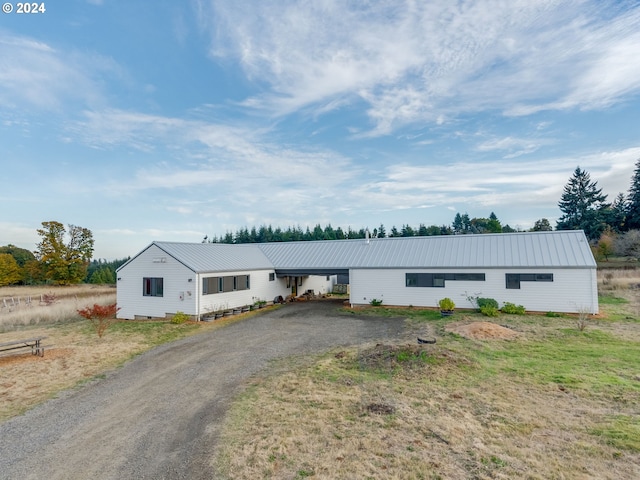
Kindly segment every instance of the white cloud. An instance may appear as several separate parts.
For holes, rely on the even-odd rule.
[[[459,162],[442,165],[415,165],[401,164],[389,166],[381,180],[370,182],[354,190],[349,197],[353,205],[367,205],[371,210],[382,209],[419,208],[425,204],[450,209],[452,204],[459,205],[508,206],[515,210],[538,205],[556,205],[564,187],[577,165],[590,172],[591,176],[611,199],[620,192],[627,192],[630,180],[630,174],[636,161],[640,158],[640,146],[618,151],[611,151],[577,157],[557,158],[524,162]]]
[[[387,134],[404,125],[425,122],[440,124],[447,118],[488,109],[520,116],[544,109],[599,108],[619,102],[640,91],[640,63],[636,61],[639,42],[640,7],[628,4],[626,11],[610,2],[505,1],[451,2],[447,0],[432,2],[392,1],[361,3],[348,3],[332,0],[317,2],[285,1],[265,1],[245,6],[220,0],[211,0],[209,10],[201,3],[199,18],[203,24],[208,22],[214,35],[212,51],[213,56],[237,58],[247,74],[258,83],[269,85],[266,93],[248,98],[244,104],[278,115],[299,111],[325,112],[351,102],[364,101],[370,106],[367,113],[374,126],[368,135]]]
[[[21,110],[27,108],[51,110],[60,110],[69,108],[69,102],[78,102],[85,105],[98,105],[103,103],[103,96],[100,85],[96,78],[112,74],[121,75],[120,68],[109,58],[81,53],[59,51],[47,44],[25,37],[0,32],[0,85],[0,103],[6,109]]]

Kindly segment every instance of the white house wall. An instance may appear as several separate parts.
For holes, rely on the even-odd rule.
[[[274,270],[256,270],[252,271],[214,272],[199,275],[198,287],[199,301],[199,309],[201,316],[214,311],[238,307],[252,304],[259,300],[271,302],[278,296],[286,297],[290,293],[290,289],[286,289],[286,279],[276,278]],[[238,275],[250,275],[249,289],[203,295],[202,291],[203,278],[214,277],[235,276]],[[269,281],[270,274],[273,274],[275,280]]]
[[[310,276],[302,277],[302,285],[298,289],[298,295],[305,293],[308,290],[313,290],[315,294],[324,294],[331,293],[337,281],[337,275],[324,276],[314,275]]]
[[[171,314],[181,311],[190,315],[196,315],[196,277],[195,273],[154,245],[142,252],[132,261],[119,270],[117,274],[117,304],[120,309],[116,317],[124,319],[133,319],[137,317],[165,317],[167,313]],[[144,277],[163,278],[163,297],[143,296],[143,281]]]
[[[445,297],[451,298],[459,308],[472,308],[473,304],[466,300],[468,296],[495,298],[501,306],[506,302],[522,305],[529,311],[577,313],[584,308],[591,313],[598,313],[597,287],[594,269],[487,269],[469,270],[461,269],[449,270],[417,269],[351,269],[350,274],[350,302],[354,305],[369,304],[372,299],[382,300],[385,305],[437,307],[439,300]],[[445,287],[406,287],[406,273],[485,273],[485,281],[445,281]],[[541,282],[521,281],[521,289],[506,289],[506,273],[553,273],[553,282]]]

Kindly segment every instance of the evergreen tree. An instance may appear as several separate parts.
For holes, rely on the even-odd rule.
[[[546,218],[542,218],[538,220],[536,220],[536,221],[531,229],[531,231],[552,231],[553,229],[548,219]]]
[[[379,229],[378,227],[377,237],[380,238],[385,238],[386,236],[386,230],[383,224],[380,224]]]
[[[640,158],[636,162],[636,167],[631,181],[631,185],[629,191],[626,213],[626,222],[625,226],[627,230],[632,229],[640,229]]]
[[[582,229],[590,240],[597,240],[606,227],[606,211],[610,206],[605,203],[607,197],[597,186],[597,182],[592,182],[589,173],[577,167],[564,189],[561,199],[558,205],[563,214],[557,222],[556,229],[561,230],[569,230]]]
[[[614,233],[621,233],[628,229],[627,226],[628,204],[624,194],[619,193],[611,205],[609,218],[607,222]]]

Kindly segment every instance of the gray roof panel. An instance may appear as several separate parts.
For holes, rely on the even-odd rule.
[[[260,249],[256,248],[254,244],[244,244],[238,245],[211,243],[152,242],[158,247],[176,259],[195,272],[201,273],[223,271],[235,271],[252,270],[273,269],[273,265]]]
[[[555,231],[545,232],[417,237],[379,238],[350,240],[233,244],[161,242],[152,243],[196,272],[235,271],[268,269],[297,270],[321,270],[357,268],[495,268],[595,268],[596,264],[586,237],[582,231]]]
[[[311,268],[330,267],[353,268],[482,268],[535,268],[562,267],[566,268],[589,267],[595,268],[596,264],[583,231],[555,231],[551,232],[525,232],[521,233],[391,238],[364,240],[365,239],[328,241],[294,242],[256,244],[274,264],[276,268]]]

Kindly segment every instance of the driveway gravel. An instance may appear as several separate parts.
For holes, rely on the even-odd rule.
[[[156,348],[134,359],[121,368],[107,374],[105,378],[67,392],[20,416],[0,424],[0,478],[5,479],[168,479],[205,479],[218,478],[211,461],[215,456],[218,434],[225,412],[248,378],[264,369],[271,360],[292,355],[316,353],[334,347],[374,341],[400,339],[408,335],[402,319],[379,318],[339,313],[340,302],[324,301],[287,304],[279,309],[245,319],[216,330],[193,336]]]

